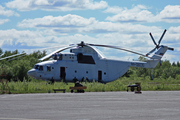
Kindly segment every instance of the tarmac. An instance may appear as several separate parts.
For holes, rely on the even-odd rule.
[[[0,120],[180,120],[180,91],[142,91],[142,94],[136,94],[133,92],[97,92],[75,93],[55,93],[33,94],[10,94],[0,95]]]

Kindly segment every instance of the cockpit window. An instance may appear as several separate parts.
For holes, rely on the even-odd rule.
[[[39,71],[43,71],[43,66],[39,66]]]
[[[35,65],[34,68],[35,69],[39,69],[39,65]]]

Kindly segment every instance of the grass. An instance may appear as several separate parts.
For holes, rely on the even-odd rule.
[[[180,80],[169,78],[165,80],[166,79],[158,78],[157,80],[157,78],[152,81],[153,80],[149,80],[149,78],[145,78],[145,79],[141,77],[140,78],[136,77],[126,78],[127,77],[123,77],[117,80],[106,84],[98,83],[99,82],[86,83],[84,82],[80,84],[84,84],[82,85],[87,86],[87,90],[86,88],[85,92],[98,92],[117,91],[126,91],[127,89],[127,85],[137,83],[135,82],[140,82],[142,91],[153,91],[176,90],[180,90]],[[50,90],[52,93],[53,91],[53,89],[66,89],[66,92],[70,92],[69,86],[70,87],[74,86],[74,83],[68,83],[68,85],[62,82],[56,82],[53,84],[46,84],[46,82],[44,81],[33,81],[29,82],[27,81],[21,82],[17,81],[19,82],[9,82],[8,85],[12,94],[13,92],[14,94],[18,93],[46,93]],[[0,89],[2,89],[2,85],[0,83]]]

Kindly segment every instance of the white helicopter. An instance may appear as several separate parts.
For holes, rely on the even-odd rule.
[[[106,45],[92,44],[84,43],[83,41],[79,44],[74,45],[74,44],[57,50],[38,60],[42,61],[51,57],[53,58],[53,60],[47,61],[42,62],[35,64],[34,68],[33,68],[27,72],[28,75],[37,79],[47,80],[52,81],[61,81],[63,78],[64,82],[74,82],[78,81],[87,80],[91,82],[94,80],[99,82],[106,83],[111,82],[118,79],[118,78],[122,76],[128,71],[129,67],[153,68],[155,68],[158,63],[167,50],[174,50],[174,49],[166,46],[160,45],[160,43],[166,31],[165,29],[157,45],[151,33],[150,34],[151,37],[153,41],[156,46],[155,48],[145,55],[129,50],[125,49],[115,46]],[[127,61],[115,60],[106,58],[102,55],[100,51],[93,47],[94,46],[105,47],[123,50],[129,52],[150,58],[147,62],[133,61]],[[70,49],[70,53],[65,54],[59,53],[67,49]],[[152,53],[157,49],[157,52],[151,57],[147,56]]]
[[[151,37],[153,41],[156,46],[155,48],[145,55],[129,50],[115,46],[107,45],[91,44],[82,42],[79,44],[73,44],[69,46],[59,49],[51,53],[40,59],[39,60],[44,62],[42,62],[35,64],[33,68],[27,72],[28,75],[34,78],[53,82],[56,81],[60,81],[62,80],[67,83],[70,82],[83,81],[87,81],[91,82],[94,80],[102,83],[106,83],[111,82],[118,79],[118,78],[122,76],[128,71],[129,67],[153,68],[155,68],[158,63],[161,59],[167,50],[174,50],[174,48],[171,48],[167,46],[160,45],[160,43],[166,31],[165,29],[157,45],[151,33],[150,34]],[[105,58],[101,53],[100,51],[93,47],[94,46],[105,47],[117,49],[122,50],[150,58],[147,62],[135,61],[124,61]],[[60,53],[63,51],[67,49],[70,49],[70,53]],[[151,57],[147,56],[152,53],[157,49],[157,52]],[[52,56],[53,60],[43,61],[48,59]]]

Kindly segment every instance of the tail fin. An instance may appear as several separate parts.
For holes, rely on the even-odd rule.
[[[160,60],[168,49],[168,47],[166,46],[160,46],[160,47],[156,53],[152,56],[152,59],[156,59]]]
[[[156,53],[151,57],[151,60],[148,60],[146,64],[145,63],[145,68],[155,68],[157,65],[161,60],[161,59],[168,49],[169,50],[174,50],[174,48],[170,48],[166,46],[161,45],[158,49]]]

